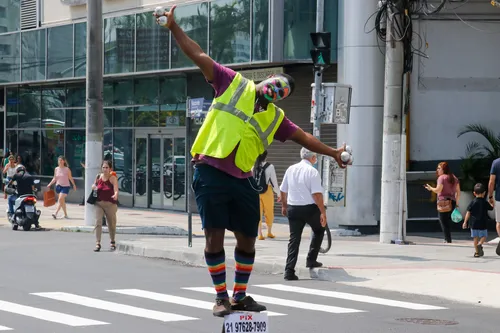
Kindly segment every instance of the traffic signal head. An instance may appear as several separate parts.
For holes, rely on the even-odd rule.
[[[311,38],[314,48],[310,52],[311,56],[314,66],[323,66],[330,65],[331,53],[331,32],[316,32],[314,33],[310,33]]]

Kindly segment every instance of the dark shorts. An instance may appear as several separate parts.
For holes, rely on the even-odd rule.
[[[202,228],[225,229],[240,232],[249,237],[256,238],[258,231],[258,225],[260,218],[260,209],[259,194],[255,189],[257,186],[252,178],[244,179],[239,179],[208,165],[200,164],[196,166],[193,177],[193,188],[199,213],[202,221]]]
[[[57,194],[61,193],[65,194],[69,194],[71,187],[69,186],[64,186],[56,185],[55,190]]]

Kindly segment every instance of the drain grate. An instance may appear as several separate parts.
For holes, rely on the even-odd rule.
[[[434,319],[420,318],[399,318],[395,320],[408,323],[420,324],[425,325],[442,325],[446,326],[451,325],[458,325],[459,323],[455,321],[445,320]]]

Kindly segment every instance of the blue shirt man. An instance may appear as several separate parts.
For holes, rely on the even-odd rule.
[[[491,167],[490,176],[488,187],[488,201],[496,207],[495,212],[496,230],[500,238],[500,158],[496,158],[493,162]],[[493,201],[493,191],[495,193],[494,202]],[[500,245],[498,250],[497,248],[497,254],[500,249]]]

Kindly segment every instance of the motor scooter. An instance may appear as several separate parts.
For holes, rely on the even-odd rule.
[[[29,231],[33,224],[38,230],[39,226],[39,218],[41,214],[41,211],[36,209],[36,201],[37,203],[36,193],[39,189],[35,189],[32,194],[27,194],[18,196],[16,184],[12,184],[8,185],[9,181],[6,180],[5,192],[9,195],[13,195],[17,197],[14,204],[14,214],[7,212],[8,219],[12,226],[12,230],[17,230],[20,225],[24,231]],[[34,185],[38,185],[40,182],[40,180],[34,180]]]

